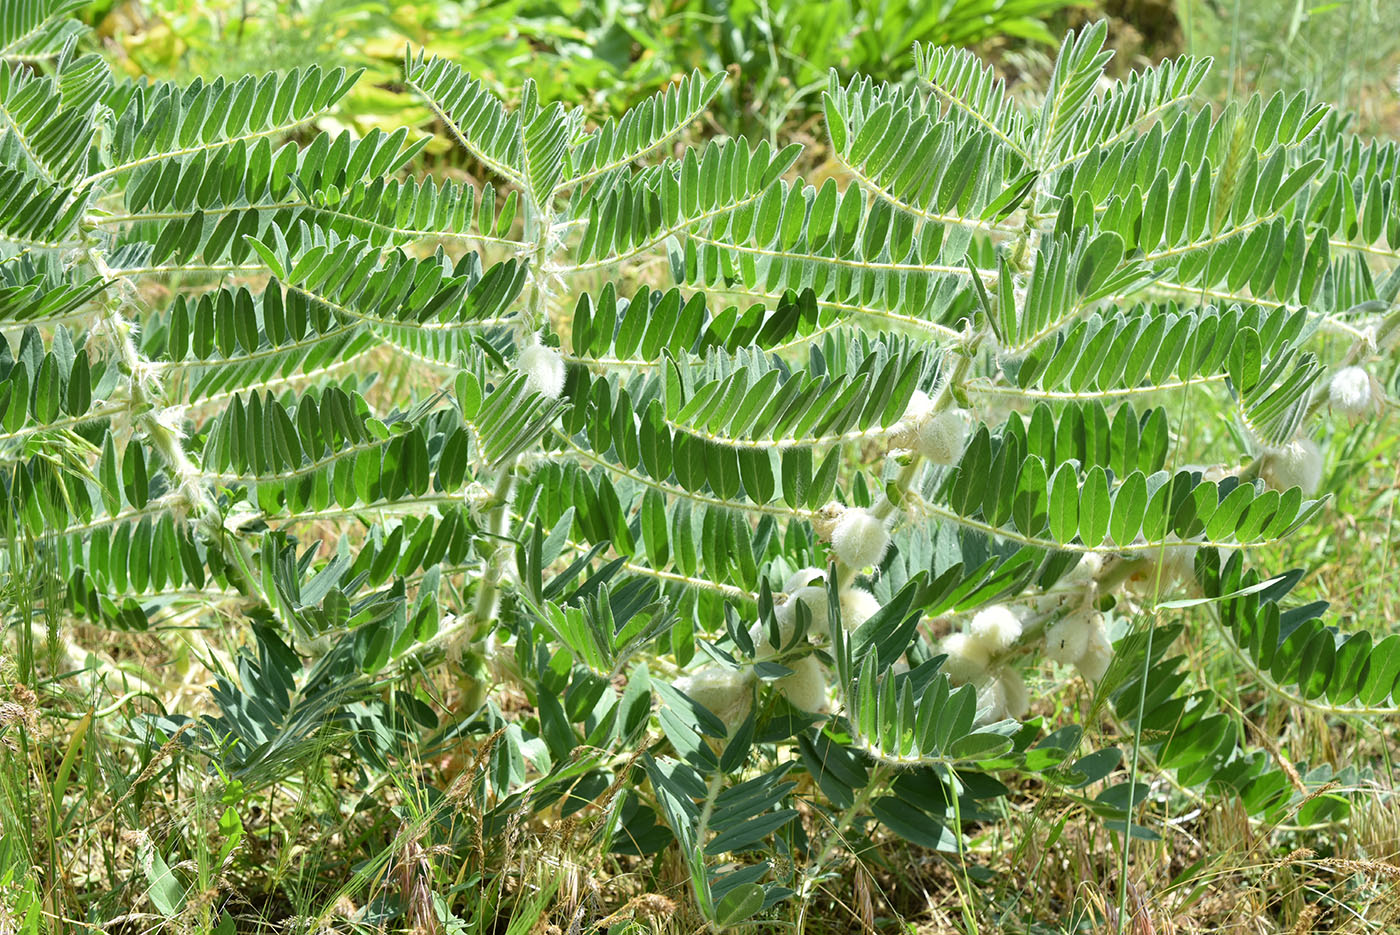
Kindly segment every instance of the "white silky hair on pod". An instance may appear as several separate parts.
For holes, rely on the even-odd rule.
[[[566,374],[566,365],[557,350],[539,343],[535,343],[528,346],[521,351],[517,360],[517,369],[526,375],[526,385],[528,389],[548,397],[557,399],[563,392]]]
[[[996,678],[988,673],[984,673],[973,682],[976,693],[975,704],[974,726],[980,727],[1002,720],[1005,716],[1004,698],[998,688]]]
[[[1196,547],[1182,542],[1173,532],[1164,544],[1146,546],[1143,555],[1147,560],[1143,569],[1131,577],[1139,593],[1155,594],[1159,584],[1164,592],[1180,581],[1194,581],[1194,562]]]
[[[1310,439],[1303,438],[1265,454],[1266,461],[1261,474],[1267,485],[1282,492],[1297,485],[1307,497],[1313,495],[1320,485],[1323,472],[1323,458],[1318,445]]]
[[[686,675],[675,682],[674,687],[716,715],[731,730],[746,718],[752,705],[751,673],[712,666],[700,669]]]
[[[901,420],[907,423],[916,423],[926,418],[932,413],[932,399],[927,393],[921,390],[916,390],[912,393]]]
[[[1018,720],[1028,715],[1030,708],[1030,700],[1027,687],[1022,676],[1018,671],[1008,668],[1003,670],[998,674],[997,681],[1002,694],[1006,716]]]
[[[1100,620],[1091,629],[1085,651],[1076,664],[1078,670],[1088,681],[1098,681],[1104,676],[1113,658],[1113,647],[1104,623]]]
[[[954,632],[943,639],[938,650],[948,656],[941,668],[952,681],[960,684],[970,682],[985,674],[991,656],[985,646],[964,632]]]
[[[770,641],[768,628],[763,621],[757,621],[749,628],[749,636],[754,646],[755,659],[762,660],[770,658],[791,641],[796,629],[796,622],[792,604],[790,602],[775,609],[775,616],[779,629],[780,646],[774,647]]]
[[[926,418],[918,427],[915,439],[915,449],[932,463],[943,465],[954,465],[961,457],[966,444],[967,424],[966,414],[962,410],[948,409]]]
[[[789,594],[787,602],[778,608],[780,619],[786,614],[789,636],[797,627],[797,607],[801,605],[806,607],[811,617],[808,627],[808,635],[828,636],[830,628],[829,619],[829,604],[827,590],[824,585],[807,585]]]
[[[791,594],[801,588],[814,583],[819,579],[824,579],[826,574],[824,570],[809,566],[800,569],[791,574],[786,580],[782,589],[784,593]]]
[[[976,684],[976,708],[975,723],[980,726],[1003,720],[1007,718],[1020,719],[1029,711],[1029,695],[1023,680],[1018,672],[1003,668],[982,677]]]
[[[860,569],[879,564],[888,549],[890,538],[883,521],[868,510],[861,508],[845,510],[834,527],[831,539],[832,546],[840,560],[850,568]]]
[[[1058,589],[1036,594],[1030,601],[1030,607],[1034,614],[1041,616],[1050,615],[1063,608],[1078,601],[1078,595]]]
[[[793,670],[791,674],[775,681],[775,686],[789,701],[795,707],[806,712],[816,712],[824,710],[828,703],[826,674],[824,668],[815,655],[808,655],[785,664]]]
[[[863,589],[852,587],[840,593],[840,608],[843,628],[849,632],[857,629],[881,609],[881,604],[871,593]]]
[[[1075,664],[1082,658],[1087,648],[1098,614],[1082,613],[1076,612],[1048,627],[1045,632],[1045,647],[1044,656],[1049,660],[1063,664]]]
[[[1063,580],[1069,584],[1080,585],[1086,584],[1096,581],[1103,568],[1103,557],[1097,553],[1084,553],[1078,564],[1065,575]]]
[[[1361,367],[1352,365],[1338,370],[1330,380],[1328,390],[1328,401],[1335,410],[1350,418],[1356,418],[1364,414],[1374,406],[1374,398],[1373,380],[1369,372]]]
[[[1022,634],[1022,623],[1011,609],[1003,605],[991,605],[977,612],[972,619],[969,626],[969,633],[974,640],[981,644],[991,653],[1004,651],[1013,645]]]

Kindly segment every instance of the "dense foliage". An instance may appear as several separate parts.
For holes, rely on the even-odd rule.
[[[307,0],[299,4],[273,0],[148,0],[139,5],[106,2],[92,4],[86,14],[120,45],[122,66],[131,73],[167,78],[180,74],[240,76],[273,60],[368,69],[336,114],[364,130],[380,125],[392,130],[422,112],[422,102],[399,85],[399,60],[406,43],[450,59],[512,102],[526,79],[536,81],[540,96],[586,106],[595,116],[617,115],[691,69],[715,74],[731,68],[741,79],[729,82],[706,117],[730,133],[754,130],[776,135],[786,119],[808,118],[818,104],[829,68],[894,80],[908,75],[913,41],[969,46],[994,40],[1053,46],[1055,37],[1041,20],[1071,6],[1070,0],[942,0],[934,4],[897,0],[839,0],[817,4],[784,0],[721,2],[714,0],[596,0],[481,2],[466,0]]]
[[[1255,567],[1247,557],[1316,517],[1323,456],[1309,436],[1330,420],[1373,418],[1388,394],[1366,368],[1392,341],[1400,281],[1400,149],[1350,135],[1344,119],[1301,95],[1242,99],[1216,113],[1191,103],[1210,63],[1182,58],[1107,84],[1102,24],[1068,36],[1037,106],[1024,106],[969,52],[920,45],[916,88],[832,76],[823,93],[825,125],[840,174],[813,185],[793,176],[801,147],[689,137],[725,79],[694,73],[619,117],[598,122],[527,84],[513,109],[454,62],[410,51],[401,78],[496,186],[409,174],[426,141],[408,132],[318,133],[314,123],[353,88],[357,74],[317,68],[183,85],[126,81],[76,47],[70,0],[24,0],[0,12],[0,327],[0,467],[5,495],[5,621],[23,666],[38,666],[72,619],[126,632],[186,628],[217,677],[206,707],[141,715],[129,740],[149,752],[174,743],[205,761],[234,817],[220,822],[220,862],[238,849],[237,803],[296,777],[329,749],[367,790],[405,763],[470,748],[461,786],[432,790],[427,814],[466,813],[448,837],[501,842],[532,815],[583,823],[602,852],[635,857],[680,854],[696,910],[717,930],[812,893],[841,863],[857,830],[959,852],[966,826],[995,819],[1008,776],[1028,774],[1084,805],[1126,840],[1142,835],[1147,772],[1264,817],[1297,811],[1299,825],[1346,813],[1345,794],[1314,795],[1333,771],[1284,763],[1249,742],[1239,714],[1194,679],[1178,639],[1223,643],[1263,688],[1325,711],[1394,715],[1400,637],[1337,631],[1323,605],[1290,599],[1302,571]],[[1126,748],[1087,749],[1080,726],[1029,704],[1024,672],[1091,685],[1090,717],[1118,725]],[[159,914],[214,912],[174,851],[153,834],[139,868]],[[1199,399],[1227,399],[1231,450],[1199,451],[1189,438]],[[446,921],[485,911],[463,896],[427,904]],[[207,634],[240,627],[237,656],[222,660]],[[26,744],[27,711],[10,711],[0,739]],[[405,893],[385,916],[425,910]]]

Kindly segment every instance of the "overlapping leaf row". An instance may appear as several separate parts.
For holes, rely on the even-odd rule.
[[[1339,640],[1336,631],[1321,620],[1328,603],[1320,602],[1281,607],[1281,602],[1302,577],[1302,571],[1293,571],[1258,588],[1266,580],[1255,569],[1245,569],[1239,557],[1223,562],[1209,556],[1201,568],[1206,594],[1221,598],[1218,616],[1236,644],[1272,681],[1280,685],[1296,685],[1301,696],[1345,709],[1349,706],[1384,707],[1400,686],[1400,636],[1392,634],[1377,642],[1363,630]]]
[[[83,344],[76,344],[69,329],[59,324],[55,329],[47,349],[37,327],[26,327],[14,352],[7,341],[0,342],[0,430],[0,449],[12,456],[21,452],[25,439],[56,427],[74,428],[90,416],[95,408],[94,387],[100,395],[116,381],[116,374],[108,372],[102,360],[92,364]]]
[[[84,4],[79,0],[16,0],[0,12],[0,57],[10,62],[23,61],[30,58],[47,58],[63,47],[67,40],[83,31],[82,24],[71,17]]]
[[[1038,342],[1026,355],[1002,366],[1007,378],[1029,397],[1123,396],[1141,393],[1144,387],[1174,388],[1179,385],[1222,380],[1227,374],[1236,343],[1240,342],[1239,360],[1243,361],[1246,344],[1257,357],[1272,359],[1289,349],[1312,331],[1305,311],[1247,305],[1215,306],[1184,306],[1173,302],[1091,313],[1062,330],[1055,339]]]
[[[0,60],[0,110],[6,117],[6,126],[0,133],[0,152],[6,165],[21,167],[47,182],[74,184],[89,168],[101,119],[125,106],[133,92],[133,85],[115,83],[105,62],[95,54],[75,58],[73,44],[67,40],[48,54],[57,56],[56,76],[41,75],[13,59]]]
[[[709,231],[692,231],[672,253],[671,263],[678,281],[720,289],[737,287],[758,298],[779,296],[784,290],[810,289],[827,309],[866,326],[900,325],[945,338],[952,337],[961,321],[970,315],[975,299],[964,276],[970,242],[967,233],[937,225],[920,225],[914,218],[882,201],[869,202],[857,185],[840,192],[835,181],[829,178],[820,189],[782,182],[768,191],[752,214],[743,213]]]
[[[996,228],[997,215],[1008,206],[1002,193],[1025,194],[1026,157],[997,133],[956,117],[944,119],[917,96],[859,79],[842,88],[833,81],[825,95],[827,122],[834,153],[859,183],[875,197],[886,200],[920,221],[986,230]]]

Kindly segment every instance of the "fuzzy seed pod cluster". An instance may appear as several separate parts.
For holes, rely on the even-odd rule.
[[[788,637],[795,630],[798,605],[806,606],[811,618],[809,633],[824,638],[830,636],[829,605],[826,586],[823,582],[825,571],[810,567],[799,570],[788,578],[783,588],[788,600],[778,606],[775,614]],[[867,590],[848,585],[838,593],[841,622],[847,632],[855,630],[880,609],[880,604]]]
[[[798,607],[805,607],[809,615],[808,635],[820,639],[830,638],[831,624],[827,589],[823,581],[825,574],[821,569],[802,568],[790,576],[784,584],[785,601],[777,606],[775,614],[778,623],[780,644],[785,645],[791,641],[797,629]],[[827,672],[815,656],[809,655],[785,664],[794,671],[775,683],[775,688],[796,707],[806,711],[820,711],[827,707]],[[848,632],[856,629],[880,609],[879,601],[865,589],[849,586],[840,591],[838,597],[841,626]],[[758,661],[772,658],[777,652],[763,623],[758,621],[749,632]]]
[[[1044,630],[1042,655],[1048,660],[1065,665],[1074,665],[1087,680],[1101,679],[1112,657],[1112,646],[1108,636],[1105,618],[1098,608],[1099,585],[1098,579],[1103,569],[1103,559],[1096,554],[1086,553],[1073,569],[1062,578],[1055,588],[1038,598],[1035,605],[1039,613],[1054,616]],[[1184,544],[1152,550],[1161,565],[1162,587],[1191,574],[1192,547]],[[1159,574],[1157,564],[1153,564],[1139,575],[1144,581],[1155,587]]]
[[[1021,621],[1011,609],[1002,605],[992,605],[977,612],[965,630],[952,633],[941,642],[940,651],[948,655],[942,667],[953,682],[980,684],[989,674],[993,658],[1011,648],[1021,636],[1023,629]]]

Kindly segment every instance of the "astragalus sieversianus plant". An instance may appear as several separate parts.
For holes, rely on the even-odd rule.
[[[409,51],[402,79],[489,181],[481,187],[414,171],[426,138],[409,127],[357,137],[314,130],[358,76],[315,68],[185,85],[128,82],[77,49],[71,2],[24,0],[0,13],[0,327],[0,421],[7,573],[33,582],[47,611],[123,630],[238,627],[239,654],[212,679],[212,714],[147,717],[155,744],[174,735],[251,788],[280,782],[334,728],[363,771],[388,770],[403,746],[488,738],[479,830],[498,834],[523,815],[584,814],[605,851],[646,856],[679,844],[699,912],[718,930],[813,889],[839,865],[848,833],[875,823],[922,846],[958,851],[966,823],[995,820],[1008,775],[1033,772],[1123,832],[1142,835],[1143,776],[1166,775],[1182,795],[1230,797],[1252,815],[1280,815],[1332,775],[1281,767],[1173,650],[1183,640],[1221,647],[1258,688],[1331,713],[1393,715],[1400,637],[1336,631],[1319,605],[1289,598],[1302,572],[1255,566],[1249,558],[1323,509],[1324,450],[1314,439],[1383,409],[1400,278],[1397,146],[1351,135],[1344,119],[1301,95],[1245,98],[1216,111],[1192,101],[1210,62],[1181,58],[1108,82],[1102,23],[1068,36],[1033,107],[966,51],[916,48],[917,87],[832,80],[823,100],[832,169],[818,185],[794,177],[802,147],[700,137],[694,128],[723,81],[693,73],[619,118],[601,123],[526,86],[512,108],[450,62]],[[1080,684],[1081,716],[1029,701],[1028,676],[1043,699]],[[1088,721],[1120,730],[1129,756],[1085,738]],[[451,677],[455,709],[419,688]]]

